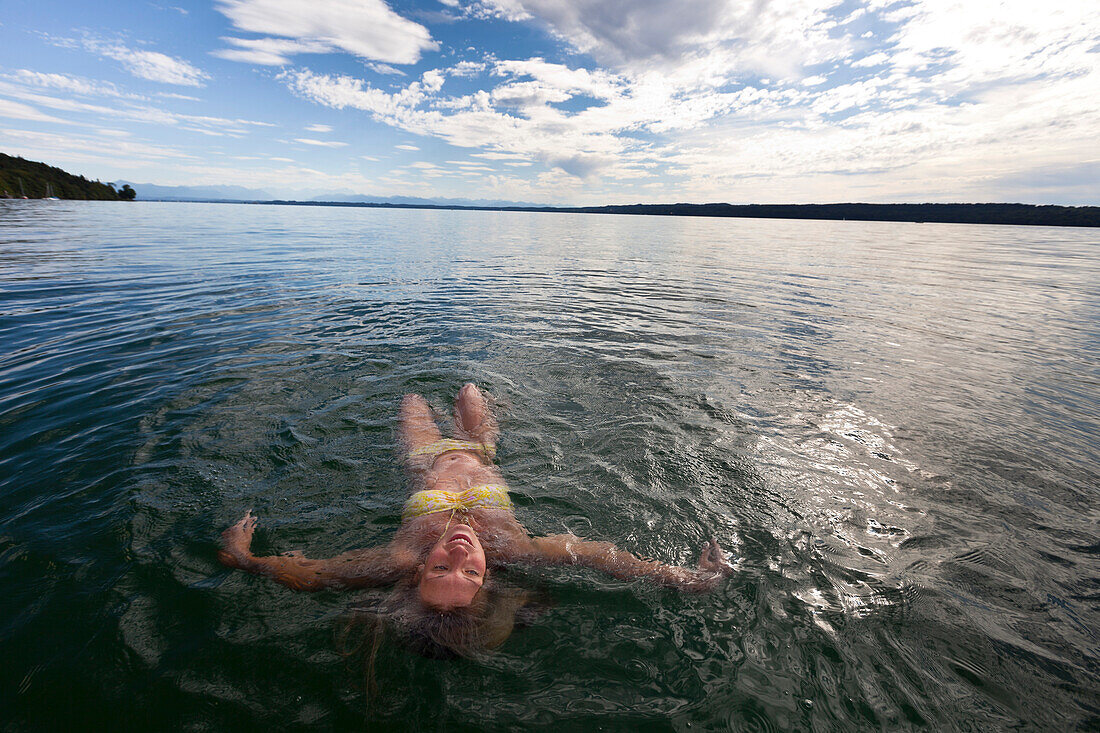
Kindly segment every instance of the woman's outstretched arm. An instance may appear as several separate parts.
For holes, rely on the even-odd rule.
[[[535,559],[549,564],[566,565],[578,565],[602,571],[616,578],[626,580],[638,578],[648,579],[667,586],[690,592],[703,592],[712,590],[723,578],[733,574],[733,568],[715,540],[711,540],[703,548],[697,568],[690,568],[666,565],[657,561],[642,559],[608,542],[586,541],[572,535],[555,535],[546,537],[532,538]]]
[[[241,520],[223,532],[219,558],[224,565],[268,577],[295,590],[313,591],[334,587],[354,588],[381,585],[396,581],[408,570],[409,558],[389,545],[347,552],[329,559],[309,559],[299,552],[290,552],[282,555],[258,557],[251,553],[250,546],[257,519],[249,511]]]

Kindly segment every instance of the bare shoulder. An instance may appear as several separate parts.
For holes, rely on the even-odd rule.
[[[496,509],[477,510],[475,528],[491,561],[503,565],[515,562],[529,561],[530,556],[535,552],[531,538],[526,529],[516,519],[511,511]]]

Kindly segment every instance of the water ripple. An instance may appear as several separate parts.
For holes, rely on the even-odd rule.
[[[1095,290],[1100,274],[1087,230],[840,222],[797,222],[204,205],[64,203],[47,208],[0,201],[0,573],[7,601],[0,628],[9,660],[1,703],[24,726],[53,728],[143,722],[147,728],[261,726],[456,728],[581,727],[728,730],[1095,728],[1098,650],[1096,510],[1100,363]],[[319,557],[387,540],[397,525],[406,483],[395,457],[394,411],[402,393],[420,391],[445,415],[456,387],[472,379],[491,391],[504,428],[499,457],[525,524],[535,533],[572,531],[667,562],[690,563],[712,535],[737,556],[738,575],[710,596],[685,596],[580,570],[523,570],[508,578],[549,600],[494,656],[473,662],[433,663],[386,644],[380,653],[382,698],[368,702],[358,681],[365,669],[332,640],[368,595],[302,594],[219,567],[214,556],[216,533],[248,507],[261,514],[260,551],[304,550]]]

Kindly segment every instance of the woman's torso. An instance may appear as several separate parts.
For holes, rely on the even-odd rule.
[[[507,485],[495,466],[485,464],[477,454],[469,451],[452,451],[437,457],[431,468],[414,482],[411,500],[416,500],[422,492],[445,494],[465,500],[467,506],[455,508],[445,500],[439,501],[444,510],[423,513],[406,511],[395,542],[414,548],[426,550],[438,539],[449,522],[460,522],[470,525],[477,533],[491,565],[500,565],[526,554],[530,545],[530,536],[514,517],[510,501],[500,501],[507,498]],[[431,508],[432,502],[424,501],[420,508]]]
[[[426,490],[462,491],[472,486],[492,484],[506,486],[504,479],[494,465],[485,463],[479,455],[471,451],[457,450],[444,453],[436,458],[431,467],[413,482],[413,491]]]

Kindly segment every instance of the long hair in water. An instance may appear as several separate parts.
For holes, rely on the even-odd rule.
[[[418,591],[419,573],[413,573],[397,583],[390,593],[377,603],[353,607],[338,630],[337,645],[341,653],[348,658],[363,657],[364,680],[368,701],[378,692],[375,664],[381,644],[388,636],[400,646],[426,658],[441,660],[476,657],[500,646],[511,634],[518,621],[522,626],[538,613],[539,605],[531,605],[529,592],[500,583],[490,575],[475,596],[472,605],[443,611],[422,604]]]

